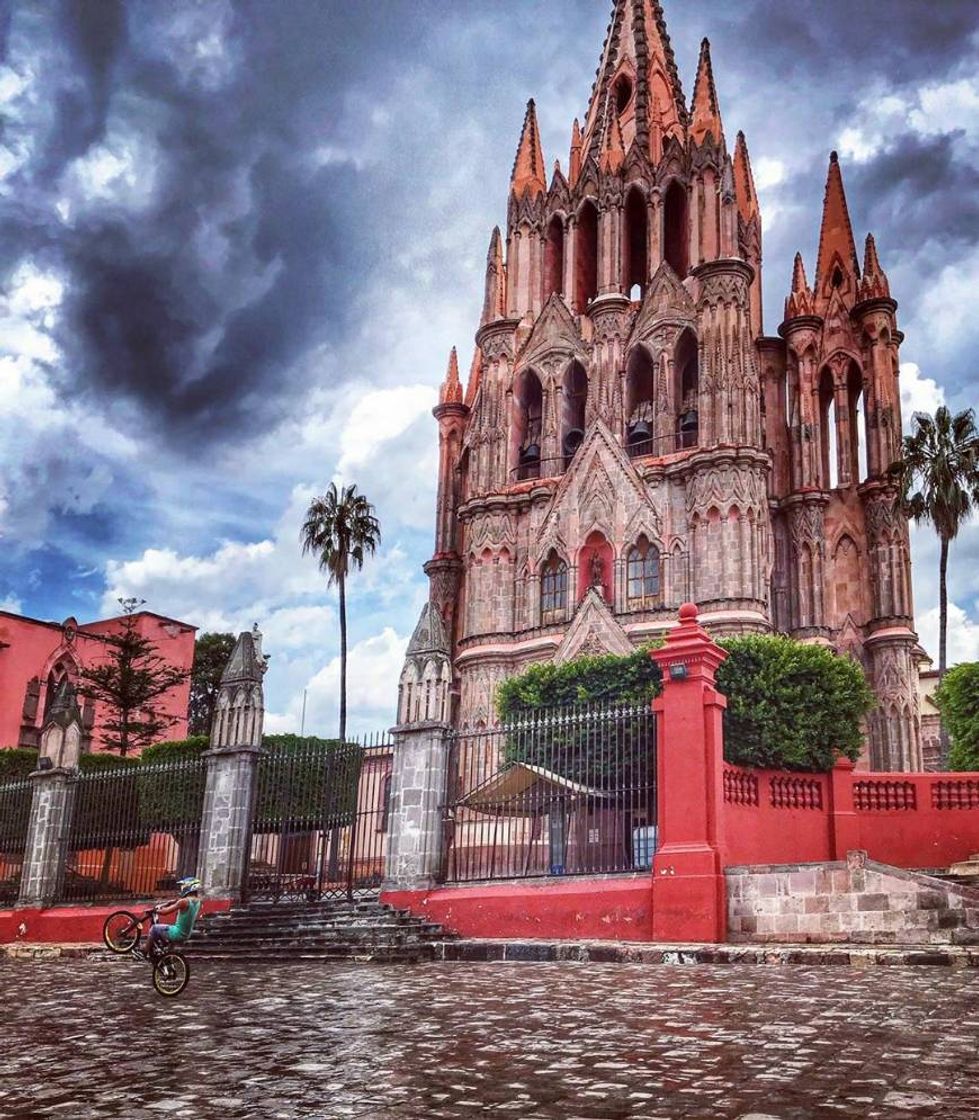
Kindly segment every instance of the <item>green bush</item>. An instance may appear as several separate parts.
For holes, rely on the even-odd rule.
[[[746,636],[720,640],[728,656],[717,672],[717,688],[729,701],[724,718],[724,758],[735,765],[816,772],[830,770],[840,755],[856,760],[863,743],[862,720],[875,702],[859,663],[821,647],[778,636]],[[497,694],[497,710],[504,723],[528,714],[569,704],[606,701],[612,704],[647,703],[662,690],[661,673],[646,646],[628,655],[587,656],[561,664],[537,664],[500,684]],[[603,773],[600,760],[590,762],[571,741],[558,738],[551,759],[578,760],[577,781]],[[524,747],[511,735],[506,757],[540,763],[538,756],[548,746]],[[641,766],[641,752],[628,752],[629,766]]]
[[[941,714],[942,721],[950,737],[949,766],[952,771],[979,771],[979,662],[959,664],[947,670],[935,694],[935,699]]]
[[[496,700],[499,717],[505,722],[518,718],[522,714],[573,704],[602,703],[635,705],[647,703],[661,691],[662,678],[660,668],[648,655],[652,645],[644,645],[628,655],[588,655],[562,663],[540,663],[532,665],[521,674],[504,680],[498,687]]]
[[[26,778],[37,767],[38,750],[33,748],[5,748],[0,750],[0,783]]]
[[[263,745],[269,753],[258,765],[255,823],[255,832],[299,832],[341,827],[350,824],[356,812],[358,786],[363,755],[362,749],[356,744],[288,734],[263,736]]]
[[[728,699],[724,719],[724,760],[740,766],[815,772],[829,771],[841,755],[856,761],[863,744],[862,720],[875,702],[860,665],[850,657],[837,655],[823,646],[799,642],[783,636],[748,636],[724,639],[718,643],[730,655],[717,671],[716,687]]]

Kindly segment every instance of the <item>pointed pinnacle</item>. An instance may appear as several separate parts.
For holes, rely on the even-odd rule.
[[[440,390],[440,403],[462,403],[462,388],[460,382],[456,347],[452,347],[449,358],[447,372]]]
[[[610,103],[606,106],[605,127],[599,165],[602,170],[608,172],[615,172],[622,166],[625,156],[623,141],[617,113],[613,110]]]
[[[481,380],[482,358],[482,351],[478,345],[475,349],[468,377],[465,398],[465,404],[471,407],[474,401]]]
[[[535,101],[531,98],[528,102],[523,126],[511,177],[511,190],[518,198],[528,194],[545,193],[547,188],[544,176],[544,160],[536,115]]]
[[[574,186],[580,174],[582,158],[582,140],[579,120],[575,118],[573,125],[569,161],[569,186]]]
[[[795,294],[809,289],[805,271],[803,259],[801,252],[797,252],[794,259],[793,272],[791,290]]]
[[[723,129],[712,69],[709,40],[705,37],[702,42],[691,107],[690,137],[699,145],[703,143],[709,132],[717,143],[723,138]]]
[[[824,289],[831,260],[837,255],[856,280],[859,276],[859,267],[837,152],[832,151],[830,157],[824,196],[815,283],[819,292]]]
[[[736,195],[739,212],[746,222],[759,214],[759,206],[746,141],[743,131],[738,131],[736,141],[734,159],[734,168]]]
[[[877,253],[875,241],[872,233],[868,233],[865,242],[865,248],[863,272],[865,276],[881,275],[883,271],[880,265]]]

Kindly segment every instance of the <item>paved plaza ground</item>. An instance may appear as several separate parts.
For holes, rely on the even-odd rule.
[[[102,1117],[293,1118],[361,1117],[382,1120],[486,1116],[583,1120],[757,1117],[979,1117],[979,970],[755,966],[448,963],[403,966],[199,963],[183,997],[166,1001],[153,992],[147,967],[131,959],[31,962],[0,959],[0,996],[4,1017],[0,1064],[0,1119],[56,1116],[85,1120]]]

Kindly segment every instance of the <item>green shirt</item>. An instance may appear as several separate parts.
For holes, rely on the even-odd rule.
[[[178,912],[176,919],[171,928],[170,940],[183,940],[189,937],[203,902],[199,899],[189,899],[187,908]]]

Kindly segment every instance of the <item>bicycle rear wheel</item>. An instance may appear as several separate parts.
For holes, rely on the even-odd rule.
[[[174,952],[165,952],[156,962],[153,969],[153,981],[154,987],[158,993],[164,996],[171,997],[178,995],[184,990],[189,980],[190,970],[187,961],[181,954]]]
[[[141,919],[130,912],[122,910],[110,914],[106,919],[103,926],[103,940],[108,949],[116,953],[126,953],[136,946],[141,935],[140,923]]]

